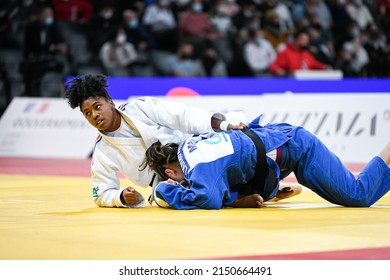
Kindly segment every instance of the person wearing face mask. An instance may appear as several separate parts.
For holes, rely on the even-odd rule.
[[[198,77],[203,75],[202,69],[199,61],[193,57],[194,51],[194,47],[191,43],[187,42],[182,42],[179,47],[175,55],[169,57],[166,62],[166,67],[165,72],[168,76],[181,77]]]
[[[207,47],[204,51],[201,57],[201,63],[203,67],[205,74],[205,76],[210,77],[226,77],[227,75],[227,68],[226,64],[219,56],[216,50],[212,47]]]
[[[115,7],[108,1],[103,3],[100,7],[94,14],[88,26],[87,35],[89,42],[90,49],[94,55],[98,54],[102,45],[109,39],[110,34],[120,23],[116,15],[116,11]]]
[[[24,29],[23,50],[24,59],[20,67],[21,72],[22,72],[25,85],[25,95],[30,96],[41,96],[40,87],[41,80],[44,75],[49,72],[53,72],[65,74],[68,65],[67,54],[68,49],[63,36],[54,18],[54,9],[48,6],[44,6],[39,11],[37,20],[28,23]]]
[[[382,32],[378,30],[369,32],[369,37],[367,42],[364,46],[368,54],[370,61],[367,67],[367,77],[390,77],[390,47],[387,41],[386,35]]]
[[[122,12],[122,27],[125,31],[127,37],[127,41],[134,45],[138,52],[143,52],[154,48],[154,44],[150,33],[141,23],[137,11],[129,9],[127,9]]]
[[[288,32],[281,29],[280,20],[279,16],[274,10],[270,9],[265,13],[263,27],[263,33],[265,38],[271,43],[275,50],[277,50],[280,45],[284,44],[287,39],[289,34]]]
[[[256,12],[256,7],[254,3],[249,0],[245,0],[240,2],[241,4],[241,8],[232,18],[233,23],[237,30],[241,30],[245,25],[249,19],[253,18]]]
[[[156,43],[154,38],[151,33],[142,23],[139,16],[139,12],[133,9],[125,9],[122,13],[122,27],[125,32],[128,43],[129,42],[133,45],[136,50],[138,55],[135,63],[131,67],[132,74],[136,76],[155,76],[155,70],[153,66],[151,56],[151,52],[156,49]]]
[[[125,31],[121,28],[117,28],[111,33],[109,41],[103,44],[99,55],[106,73],[110,76],[130,76],[130,68],[132,64],[137,60],[137,52],[132,44],[128,42]]]
[[[208,15],[204,10],[205,8],[203,0],[192,0],[189,5],[188,9],[181,14],[179,21],[179,30],[180,38],[189,42],[194,46],[195,52],[195,57],[199,57],[203,51],[208,45],[212,44],[219,39],[220,35],[219,34],[213,25]]]
[[[369,24],[374,22],[373,16],[371,14],[368,8],[364,3],[362,0],[352,0],[347,4],[346,9],[346,10],[352,19],[357,22],[359,26],[362,30],[366,28]]]
[[[349,77],[358,77],[364,75],[364,71],[369,62],[369,58],[368,54],[363,45],[362,40],[363,35],[360,29],[358,24],[356,22],[352,22],[348,29],[348,34],[349,40],[344,42],[341,49],[339,53],[339,61],[340,67],[343,72],[344,76]]]
[[[306,30],[298,30],[294,35],[293,41],[287,43],[284,49],[280,50],[277,54],[276,58],[270,66],[268,70],[272,74],[276,76],[288,76],[292,75],[297,70],[320,70],[331,69],[331,67],[320,62],[314,58],[314,57],[308,50],[310,43],[310,38]]]
[[[171,0],[157,0],[152,4],[148,5],[145,9],[144,14],[142,18],[142,23],[150,32],[153,38],[154,38],[155,48],[159,50],[164,51],[174,52],[177,46],[177,23],[176,16],[171,6]]]
[[[250,40],[244,45],[243,53],[244,59],[247,64],[251,70],[254,76],[263,76],[268,75],[268,68],[270,64],[274,61],[276,57],[276,53],[273,47],[269,41],[264,38],[263,33],[261,29],[255,30],[249,30],[249,36]]]

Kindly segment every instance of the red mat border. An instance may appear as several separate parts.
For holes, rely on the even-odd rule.
[[[211,258],[208,260],[390,260],[390,247],[382,247],[378,248],[370,248],[360,249],[342,250],[319,252],[294,253],[288,254],[277,254],[263,255],[241,256],[224,257],[216,258]]]

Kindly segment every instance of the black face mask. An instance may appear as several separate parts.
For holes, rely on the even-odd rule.
[[[214,67],[217,61],[218,60],[212,57],[211,57],[206,56],[202,58],[202,63],[205,69],[207,74],[210,75],[211,75],[212,68]]]
[[[299,46],[299,49],[302,51],[310,49],[309,48],[309,46]]]
[[[217,60],[215,58],[209,57],[205,56],[207,57],[203,57],[202,60],[203,63],[205,67],[210,67],[210,68],[214,66],[216,64]]]
[[[182,54],[180,57],[183,59],[191,59],[192,56],[188,54]]]

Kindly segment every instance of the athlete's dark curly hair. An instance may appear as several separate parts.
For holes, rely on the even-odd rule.
[[[163,146],[158,140],[148,148],[145,153],[145,158],[143,162],[140,166],[140,171],[144,170],[148,166],[153,171],[160,175],[163,179],[167,180],[168,178],[165,172],[165,165],[171,163],[178,161],[177,153],[179,144],[174,143],[170,143]]]
[[[99,75],[93,75],[89,74],[84,76],[74,78],[70,81],[66,83],[65,98],[68,99],[69,106],[73,109],[79,106],[81,111],[81,103],[85,100],[91,97],[102,97],[108,100],[113,99],[109,95],[106,89],[108,86],[106,79],[106,76],[98,74]]]

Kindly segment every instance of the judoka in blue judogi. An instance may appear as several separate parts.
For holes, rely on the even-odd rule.
[[[268,124],[264,126],[259,125],[260,116],[248,124],[248,130],[263,143],[266,172],[261,178],[258,173],[260,157],[256,139],[251,138],[245,131],[233,130],[216,134],[211,137],[195,136],[179,144],[170,144],[162,146],[159,142],[152,145],[146,153],[145,165],[149,167],[163,177],[173,179],[161,183],[154,188],[151,199],[155,201],[159,206],[180,209],[219,209],[230,205],[239,197],[252,193],[261,193],[263,201],[268,201],[276,196],[279,186],[279,182],[293,172],[299,183],[310,189],[329,202],[340,205],[352,207],[369,207],[389,191],[390,187],[390,143],[376,156],[372,158],[362,171],[357,178],[346,168],[338,157],[333,153],[314,135],[303,128],[285,123]]]

